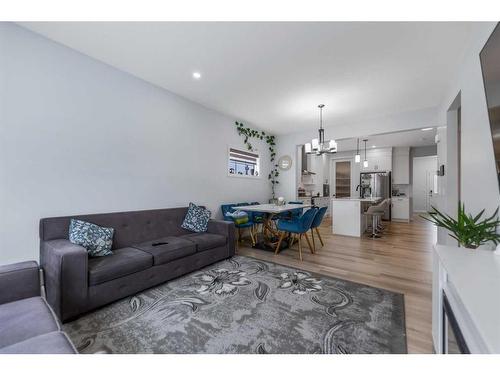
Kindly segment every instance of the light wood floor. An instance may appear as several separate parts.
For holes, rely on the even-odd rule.
[[[307,246],[307,242],[303,239],[303,262],[299,260],[297,244],[291,249],[283,250],[277,257],[271,252],[250,248],[240,243],[238,254],[278,263],[348,280],[403,293],[405,298],[406,325],[408,348],[408,353],[432,353],[433,349],[431,335],[431,294],[432,272],[431,260],[432,246],[436,241],[436,231],[433,225],[415,215],[411,223],[403,223],[387,222],[385,234],[379,239],[345,237],[332,234],[330,220],[326,219],[319,230],[326,245],[321,248],[318,240],[316,240],[316,254],[312,256]]]

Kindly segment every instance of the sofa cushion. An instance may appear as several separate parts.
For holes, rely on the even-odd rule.
[[[0,354],[75,354],[77,352],[73,345],[64,332],[56,331],[34,337],[17,343],[0,349]]]
[[[203,207],[200,207],[190,202],[189,206],[188,211],[182,224],[181,227],[185,229],[189,230],[193,232],[207,232],[208,221],[210,220],[211,212]]]
[[[0,348],[8,346],[28,339],[46,333],[59,330],[59,325],[57,319],[43,297],[33,297],[0,305]]]
[[[112,255],[101,257],[89,258],[88,263],[89,285],[95,285],[118,278],[150,268],[153,264],[153,260],[151,255],[135,248],[129,247],[115,250]]]
[[[222,246],[226,244],[227,240],[225,236],[219,234],[205,233],[195,233],[191,234],[185,235],[181,237],[195,243],[198,251],[202,251],[211,249]]]
[[[181,237],[169,236],[158,239],[138,244],[132,246],[152,255],[154,260],[154,265],[164,264],[176,259],[178,259],[196,253],[196,246],[193,242]]]
[[[114,229],[99,226],[95,224],[80,220],[71,219],[69,229],[69,240],[73,243],[85,247],[91,257],[107,256],[112,254],[112,250],[111,252]]]

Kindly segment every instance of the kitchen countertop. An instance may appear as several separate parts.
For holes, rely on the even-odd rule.
[[[330,197],[322,196],[300,196],[296,199],[304,199],[319,198],[328,198]]]
[[[337,201],[352,201],[369,202],[377,202],[383,199],[382,197],[361,198],[354,198],[350,197],[348,198],[332,198],[332,200]]]

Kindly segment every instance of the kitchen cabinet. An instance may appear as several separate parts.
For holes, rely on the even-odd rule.
[[[368,162],[368,167],[364,167],[364,153],[361,154],[360,172],[375,172],[392,171],[392,148],[381,148],[379,149],[372,149],[367,151],[366,158]]]
[[[398,147],[394,149],[393,156],[393,173],[392,171],[393,184],[400,185],[406,184],[410,184],[410,151],[409,147]]]
[[[397,221],[405,221],[410,222],[410,201],[408,197],[393,197],[391,200],[391,216],[392,220]]]
[[[305,185],[316,185],[318,179],[317,179],[316,175],[312,174],[303,174],[302,177],[302,183]]]

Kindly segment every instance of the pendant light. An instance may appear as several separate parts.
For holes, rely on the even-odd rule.
[[[361,157],[359,151],[359,137],[357,140],[357,151],[355,157],[355,163],[360,163],[361,159]]]
[[[331,140],[325,141],[324,136],[324,131],[322,123],[322,111],[325,104],[321,104],[317,106],[320,110],[320,126],[318,130],[319,137],[314,139],[309,143],[305,143],[305,153],[312,154],[321,155],[325,153],[337,153],[337,144],[335,140]]]
[[[366,139],[362,141],[365,143],[365,157],[363,163],[363,167],[366,168],[368,167],[367,153],[366,148],[367,142],[368,140]]]

